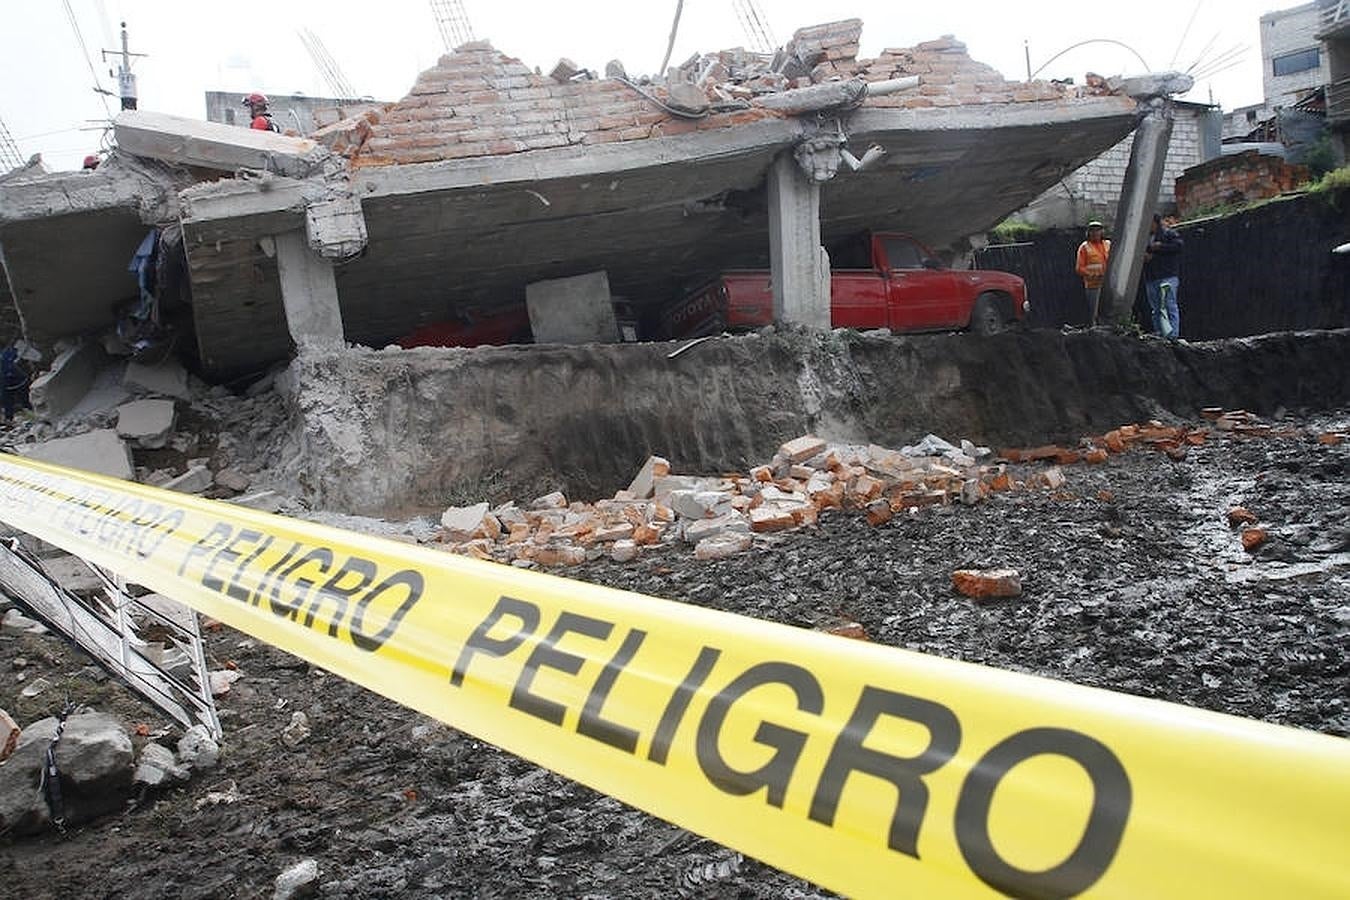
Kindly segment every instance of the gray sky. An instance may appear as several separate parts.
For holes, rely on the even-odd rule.
[[[39,151],[52,168],[77,168],[84,155],[98,149],[105,106],[91,88],[94,78],[66,13],[67,2],[76,17],[101,87],[117,92],[98,51],[118,47],[117,22],[127,20],[132,50],[151,54],[136,63],[141,108],[202,118],[205,91],[332,94],[295,33],[304,26],[317,33],[357,92],[390,101],[402,97],[420,71],[433,65],[443,49],[427,0],[382,0],[355,5],[333,0],[232,0],[207,4],[172,0],[0,0],[0,115],[25,157]],[[1233,108],[1262,100],[1258,18],[1263,12],[1300,5],[1282,0],[1137,0],[1133,3],[1043,0],[906,4],[897,0],[759,0],[774,36],[781,45],[797,27],[856,16],[864,20],[862,55],[871,56],[887,46],[906,46],[950,33],[967,43],[972,56],[1016,80],[1025,77],[1024,41],[1029,41],[1033,68],[1074,43],[1091,38],[1111,38],[1131,45],[1153,69],[1182,68],[1240,45],[1246,48],[1239,65],[1200,83],[1188,98]],[[477,37],[545,72],[562,55],[597,71],[612,57],[622,60],[632,75],[656,70],[664,50],[676,2],[643,0],[461,0]],[[687,0],[673,58],[747,43],[730,0]],[[1143,68],[1131,53],[1106,43],[1071,51],[1046,68],[1040,77],[1082,77],[1084,72],[1133,73]],[[117,112],[117,97],[109,97],[108,108]]]

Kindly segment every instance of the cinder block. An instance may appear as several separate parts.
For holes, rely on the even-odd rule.
[[[614,314],[607,273],[602,270],[581,275],[532,283],[526,286],[526,300],[533,334],[537,343],[579,344],[584,343],[615,343],[619,341],[618,325]]]

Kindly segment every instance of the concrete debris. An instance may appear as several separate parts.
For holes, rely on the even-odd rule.
[[[1021,575],[1016,569],[998,569],[977,570],[969,569],[956,570],[952,574],[953,585],[960,593],[977,600],[1018,597],[1022,594]]]
[[[77,436],[53,439],[36,444],[20,447],[19,451],[29,458],[131,481],[134,477],[134,467],[130,449],[114,429],[98,429]]]
[[[121,112],[113,122],[117,145],[123,152],[172,164],[230,172],[253,170],[262,173],[303,178],[311,175],[322,174],[332,165],[330,152],[313,140],[159,113],[136,110]]]
[[[172,784],[187,781],[191,775],[184,766],[179,764],[172,750],[157,743],[149,742],[142,748],[133,777],[133,782],[152,788],[165,787]]]
[[[441,526],[446,529],[447,537],[456,542],[468,541],[485,535],[485,520],[488,516],[490,504],[485,501],[469,506],[448,508],[441,516]]]
[[[56,762],[60,775],[64,814],[68,824],[77,824],[123,807],[132,785],[134,752],[130,735],[120,721],[105,713],[85,712],[69,716],[56,751]],[[22,835],[42,831],[50,825],[49,811],[38,786],[43,757],[56,732],[58,719],[50,717],[28,725],[21,734],[12,755],[0,768],[0,831]]]
[[[670,463],[665,459],[658,456],[650,456],[639,470],[627,490],[636,499],[646,499],[653,496],[656,478],[668,476],[670,471]]]
[[[164,448],[177,419],[173,400],[153,399],[132,401],[117,407],[117,434],[136,447],[148,449]]]
[[[184,473],[174,478],[162,486],[165,489],[190,494],[200,494],[212,487],[214,479],[210,469],[204,465],[193,465]]]
[[[44,634],[47,630],[43,624],[22,614],[18,609],[8,609],[0,621],[0,628],[6,631],[39,634]]]
[[[715,537],[710,537],[700,541],[695,547],[695,558],[704,561],[717,560],[729,558],[747,550],[752,546],[752,537],[748,534],[728,534]]]
[[[276,878],[273,900],[296,900],[316,896],[319,888],[319,871],[317,862],[313,859],[305,859],[289,867]]]
[[[209,791],[194,802],[194,809],[199,810],[210,806],[225,805],[232,805],[244,799],[235,780],[230,780]]]
[[[4,762],[11,756],[15,749],[21,733],[21,729],[13,719],[4,709],[0,709],[0,762]]]
[[[37,414],[47,418],[56,418],[75,408],[90,390],[98,372],[106,360],[106,355],[101,345],[92,341],[82,341],[58,354],[53,360],[47,371],[35,378],[30,388],[30,399]]]
[[[31,699],[36,697],[47,691],[52,685],[47,679],[39,677],[28,683],[20,692],[21,697],[27,699]]]
[[[220,748],[204,725],[197,724],[190,727],[179,740],[177,746],[178,758],[181,764],[194,771],[207,771],[215,768],[219,761]]]
[[[294,711],[288,724],[281,732],[281,740],[288,747],[294,749],[310,737],[312,731],[306,714],[301,711]]]
[[[250,476],[236,468],[225,468],[216,473],[214,479],[216,485],[236,493],[242,493],[250,488],[251,482]]]
[[[208,675],[209,685],[213,697],[219,697],[228,694],[232,685],[243,676],[237,670],[227,669],[209,671]]]
[[[147,393],[187,400],[191,399],[192,395],[186,370],[173,358],[152,366],[132,361],[128,363],[123,378],[123,384],[130,389],[143,391]]]
[[[270,513],[277,513],[285,504],[285,498],[276,492],[269,490],[263,490],[246,495],[232,498],[229,502],[242,506]]]

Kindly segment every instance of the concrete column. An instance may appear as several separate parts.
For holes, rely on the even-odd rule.
[[[276,235],[274,239],[284,309],[291,336],[297,346],[342,345],[345,340],[342,320],[332,263],[311,251],[304,230],[298,229]]]
[[[1169,101],[1156,100],[1137,127],[1115,219],[1110,259],[1096,320],[1103,324],[1113,324],[1128,319],[1138,287],[1153,214],[1157,205],[1172,128],[1171,106]]]
[[[775,321],[795,323],[827,331],[831,327],[830,306],[830,275],[828,257],[821,245],[820,218],[820,187],[805,176],[791,151],[784,151],[773,163],[768,176],[768,189],[771,271]]]

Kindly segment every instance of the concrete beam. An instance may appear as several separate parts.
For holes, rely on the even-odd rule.
[[[296,230],[277,235],[275,239],[276,256],[283,304],[290,334],[297,347],[342,346],[345,341],[341,312],[332,263],[310,251],[304,231]]]
[[[328,150],[313,140],[285,136],[274,133],[145,111],[127,111],[118,115],[114,122],[115,137],[120,149],[131,154],[177,164],[230,172],[242,169],[253,169],[301,178],[342,169],[342,164]]]
[[[792,152],[783,152],[776,158],[768,174],[769,227],[771,270],[775,321],[794,323],[825,330],[831,328],[830,307],[830,274],[828,257],[821,245],[820,210],[820,185],[805,178]]]
[[[1150,225],[1159,194],[1172,127],[1171,108],[1160,101],[1143,119],[1136,130],[1117,211],[1109,265],[1097,317],[1098,322],[1111,325],[1129,318],[1142,272],[1144,250],[1148,242]]]

